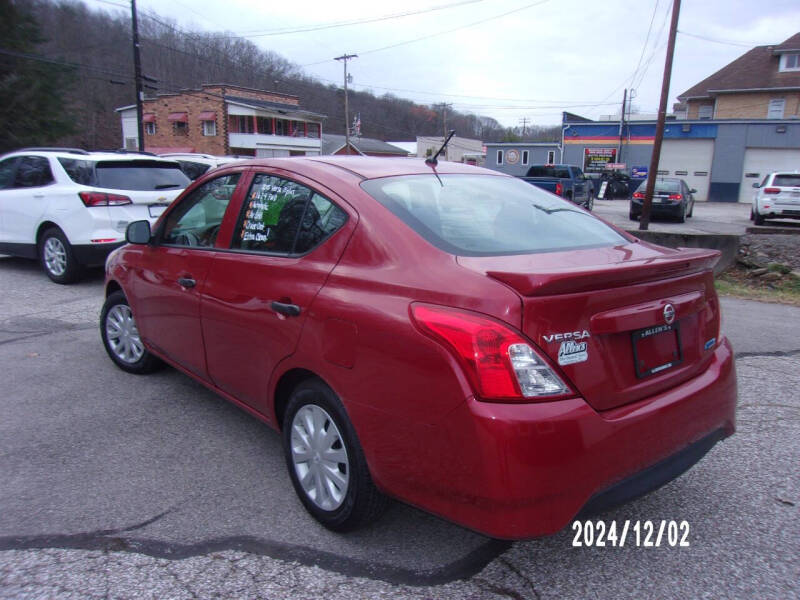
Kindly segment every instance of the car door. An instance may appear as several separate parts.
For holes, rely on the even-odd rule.
[[[210,179],[194,189],[172,206],[159,224],[152,243],[143,247],[130,277],[139,332],[146,344],[184,368],[203,378],[208,378],[200,319],[200,299],[218,244],[227,244],[235,216],[226,212],[237,189],[237,185],[243,174],[239,171]]]
[[[356,212],[328,190],[296,175],[280,171],[255,173],[243,201],[232,237],[230,251],[216,253],[202,291],[201,312],[209,375],[218,387],[238,399],[264,412],[269,378],[279,361],[294,352],[311,303],[341,255],[357,220]]]
[[[38,156],[22,156],[8,159],[15,162],[14,166],[10,164],[2,171],[6,174],[2,178],[7,180],[13,167],[14,174],[9,186],[0,191],[0,212],[3,216],[3,226],[2,241],[15,244],[35,245],[35,233],[49,201],[46,188],[55,182],[47,157]]]

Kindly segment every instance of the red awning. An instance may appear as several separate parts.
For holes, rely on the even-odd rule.
[[[169,114],[168,121],[173,122],[184,122],[184,123],[188,122],[188,116],[186,112],[174,112]]]
[[[205,111],[200,113],[199,118],[200,121],[215,121],[216,119],[216,113],[213,111]]]
[[[156,117],[154,113],[143,113],[143,122],[146,123],[153,123],[156,121]]]

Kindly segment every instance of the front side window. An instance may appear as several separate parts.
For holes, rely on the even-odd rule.
[[[523,254],[617,245],[626,243],[625,239],[606,224],[568,202],[517,178],[485,175],[442,175],[426,174],[367,180],[361,184],[363,189],[431,244],[450,254],[466,256],[482,256]]]
[[[54,181],[48,159],[40,156],[26,156],[21,158],[17,166],[16,174],[14,182],[14,187],[18,188],[39,187],[47,185]]]
[[[196,189],[168,214],[161,236],[162,243],[168,245],[199,247],[213,247],[226,211],[241,174],[236,173],[212,179]]]
[[[0,190],[5,189],[13,188],[14,177],[16,166],[19,160],[19,157],[11,157],[0,162]]]
[[[274,254],[302,254],[314,248],[342,226],[347,218],[347,214],[332,202],[305,186],[296,182],[262,173],[255,176],[247,195],[233,238],[232,247],[236,249]]]

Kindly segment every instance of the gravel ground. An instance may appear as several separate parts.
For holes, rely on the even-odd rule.
[[[766,258],[766,262],[774,262],[788,265],[795,271],[800,271],[800,234],[745,234],[740,237],[740,255],[745,248],[752,255],[761,255]]]

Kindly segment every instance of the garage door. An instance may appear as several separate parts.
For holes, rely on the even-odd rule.
[[[714,140],[698,139],[683,139],[679,140],[664,140],[659,163],[659,173],[663,176],[676,177],[685,180],[690,188],[694,188],[698,191],[694,195],[696,200],[703,201],[708,200],[708,194],[714,145]]]
[[[745,152],[744,165],[739,198],[739,202],[751,203],[755,191],[752,187],[752,183],[760,183],[766,175],[773,171],[786,170],[791,171],[800,170],[800,149],[774,149],[748,148]]]

